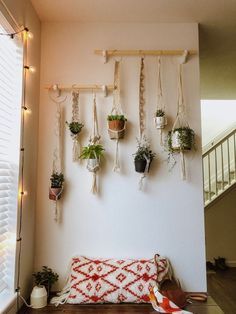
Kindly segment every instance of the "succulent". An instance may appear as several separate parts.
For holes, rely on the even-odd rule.
[[[156,117],[161,117],[165,116],[165,111],[161,109],[158,109],[156,112]]]
[[[69,122],[66,121],[66,123],[70,130],[72,134],[76,134],[80,133],[80,132],[82,129],[84,125],[83,124],[78,122],[74,122],[74,121],[69,123]]]
[[[110,121],[118,120],[123,121],[127,121],[127,120],[124,115],[108,115],[107,120]]]
[[[64,180],[64,175],[62,173],[54,172],[53,172],[50,179],[51,183],[51,188],[61,188],[63,184]]]

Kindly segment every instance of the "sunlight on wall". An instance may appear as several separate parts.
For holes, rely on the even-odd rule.
[[[201,112],[202,134],[202,145],[205,146],[221,133],[232,127],[234,124],[236,128],[236,100],[201,100]]]

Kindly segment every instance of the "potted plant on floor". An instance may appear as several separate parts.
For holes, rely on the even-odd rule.
[[[63,173],[53,172],[50,178],[51,184],[49,191],[49,199],[56,201],[61,198],[62,193],[63,189],[64,177]]]
[[[165,113],[165,111],[161,109],[158,109],[156,112],[156,114],[154,118],[155,125],[157,129],[163,129],[167,124],[167,119]]]
[[[100,166],[100,160],[103,155],[104,149],[102,145],[100,144],[90,144],[90,145],[83,147],[82,152],[80,158],[82,159],[86,159],[87,161],[87,168],[88,170],[93,172],[98,170]]]
[[[134,156],[135,171],[139,173],[142,173],[149,172],[150,166],[153,159],[155,158],[156,154],[152,152],[149,142],[147,141],[142,142],[142,144],[138,139],[138,148]]]
[[[41,271],[40,271],[33,273],[33,277],[36,285],[39,286],[45,286],[48,296],[50,295],[52,285],[56,282],[58,281],[58,277],[59,277],[57,273],[52,271],[52,269],[46,266],[43,266]]]
[[[116,114],[117,115],[108,115],[107,119],[108,121],[108,130],[110,138],[111,139],[120,139],[124,137],[125,133],[125,125],[127,120],[124,115],[120,115]]]

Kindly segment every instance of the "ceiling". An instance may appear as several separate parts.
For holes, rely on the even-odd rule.
[[[200,23],[200,54],[201,76],[201,88],[202,98],[217,99],[236,99],[236,11],[236,0],[31,0],[39,17],[42,22],[168,22],[196,22]]]

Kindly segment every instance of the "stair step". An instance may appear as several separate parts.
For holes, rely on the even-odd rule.
[[[211,198],[217,194],[213,191],[210,192],[206,190],[204,190],[204,197],[205,201],[207,201],[211,199],[213,199]]]

